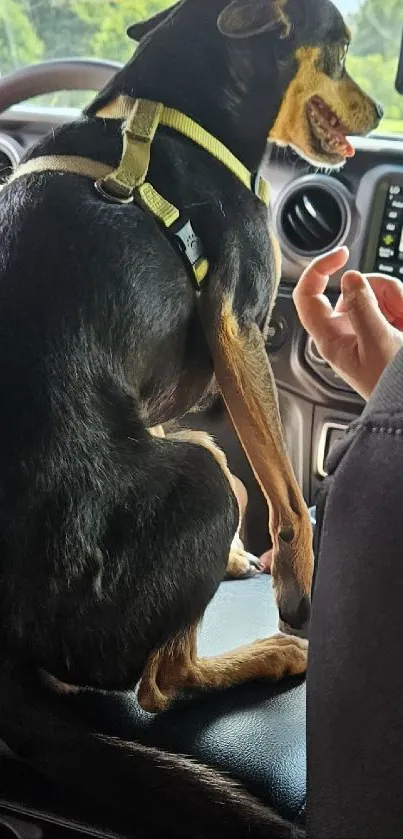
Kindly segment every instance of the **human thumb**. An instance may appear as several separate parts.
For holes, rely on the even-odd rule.
[[[345,311],[347,312],[358,339],[363,342],[381,341],[389,330],[389,325],[381,312],[375,295],[368,281],[361,273],[354,271],[349,271],[343,276],[341,286]]]

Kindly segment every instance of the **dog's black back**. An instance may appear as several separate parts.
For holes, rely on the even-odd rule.
[[[88,662],[93,664],[95,683],[124,688],[135,682],[144,665],[145,657],[159,642],[157,615],[165,633],[170,617],[153,608],[151,647],[143,647],[139,664],[131,654],[132,672],[103,678],[95,650],[85,648],[82,641],[103,620],[98,613],[98,598],[110,598],[121,616],[126,604],[117,602],[116,575],[124,575],[124,602],[127,582],[143,601],[142,577],[153,563],[162,577],[179,561],[165,521],[174,503],[178,519],[189,515],[182,507],[183,486],[174,487],[163,479],[166,444],[150,438],[145,428],[183,414],[200,399],[211,383],[213,371],[197,312],[197,299],[186,267],[156,222],[135,206],[122,207],[100,202],[90,180],[54,174],[42,176],[47,188],[38,189],[37,178],[16,184],[2,203],[3,212],[14,219],[9,231],[19,246],[9,249],[1,296],[0,356],[11,361],[0,373],[5,410],[1,419],[5,433],[1,434],[4,534],[6,546],[2,559],[18,591],[19,619],[12,624],[11,635],[18,629],[24,645],[29,634],[31,650],[42,666],[67,681],[89,681]],[[214,271],[219,264],[221,247],[230,250],[233,269],[228,279],[236,278],[245,256],[256,264],[256,274],[248,288],[242,287],[251,317],[263,326],[270,301],[260,279],[270,277],[270,254],[266,246],[265,211],[259,200],[194,145],[165,132],[154,142],[150,181],[187,214],[190,210]],[[104,160],[103,140],[112,134],[118,146],[119,126],[95,120],[66,130],[41,148],[41,153],[73,151],[81,135]],[[62,610],[64,656],[60,648],[45,651],[37,618],[41,605],[45,610],[47,639],[49,618]],[[119,543],[124,544],[125,514],[139,524],[130,545],[130,561],[121,558],[123,566],[113,570]],[[196,471],[193,478],[201,511],[209,498],[213,499],[206,520],[221,514],[213,485],[204,488]],[[213,535],[224,560],[236,525],[234,509],[222,534]],[[166,495],[166,504],[154,529],[148,522],[155,513],[151,499]],[[113,627],[113,617],[102,648],[105,659],[113,661]],[[189,554],[203,537],[199,521],[190,537]],[[137,635],[135,605],[132,599],[129,634]],[[59,589],[54,595],[54,562],[61,563]],[[77,634],[77,602],[82,604],[82,630]],[[81,601],[88,588],[94,592],[94,603]],[[76,636],[84,663],[77,667]],[[65,623],[73,622],[71,647]],[[71,661],[71,670],[60,668],[64,657]],[[59,631],[50,635],[52,645],[62,635]],[[153,457],[158,465],[158,477],[153,478]],[[27,557],[36,554],[34,567]]]

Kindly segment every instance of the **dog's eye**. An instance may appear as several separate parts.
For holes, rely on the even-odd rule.
[[[344,65],[347,57],[349,46],[350,45],[346,43],[340,47],[339,56],[340,63],[343,67]]]

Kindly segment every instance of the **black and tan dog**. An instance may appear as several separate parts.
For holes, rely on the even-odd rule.
[[[350,34],[330,0],[184,0],[147,23],[134,25],[128,33],[142,42],[134,57],[97,99],[84,118],[49,137],[30,153],[28,166],[2,191],[0,261],[0,734],[14,751],[52,778],[79,789],[101,807],[105,822],[129,835],[185,837],[291,837],[291,829],[248,795],[217,775],[182,758],[103,738],[70,717],[61,694],[66,684],[113,690],[133,688],[140,680],[139,700],[146,709],[163,710],[181,688],[220,688],[257,677],[276,678],[305,671],[307,650],[295,637],[274,637],[211,660],[196,657],[196,627],[223,577],[239,515],[225,459],[206,436],[187,433],[160,438],[146,430],[187,412],[210,390],[214,372],[249,458],[270,501],[270,529],[275,542],[274,580],[283,623],[300,629],[308,618],[311,563],[309,519],[284,451],[273,384],[262,339],[272,307],[279,277],[278,250],[267,226],[267,207],[227,164],[178,131],[160,124],[152,141],[147,179],[157,193],[191,223],[210,268],[201,290],[195,290],[187,262],[162,224],[131,195],[108,197],[105,177],[95,190],[87,159],[115,173],[122,158],[122,120],[138,100],[159,103],[191,118],[228,148],[252,174],[259,168],[268,140],[291,146],[315,165],[339,167],[353,151],[345,135],[366,133],[379,122],[380,108],[351,81],[344,67]],[[143,141],[138,127],[125,133],[126,152]]]

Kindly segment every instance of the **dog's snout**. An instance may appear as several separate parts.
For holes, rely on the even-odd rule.
[[[377,117],[379,121],[383,118],[384,114],[384,109],[380,102],[375,102],[375,110]]]

